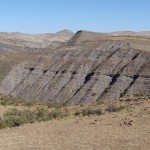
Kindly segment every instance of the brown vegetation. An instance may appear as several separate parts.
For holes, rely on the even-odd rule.
[[[11,127],[18,126],[15,128],[9,128],[0,130],[0,146],[2,150],[17,149],[39,149],[50,150],[48,149],[73,150],[80,149],[84,150],[88,149],[103,150],[107,149],[118,150],[124,150],[128,149],[137,150],[148,150],[150,147],[149,141],[150,137],[149,129],[150,119],[150,100],[142,99],[127,99],[120,101],[105,101],[102,103],[90,105],[59,107],[59,111],[55,111],[55,107],[47,108],[49,107],[38,106],[38,109],[36,109],[37,105],[35,104],[30,107],[22,108],[19,106],[15,106],[16,109],[10,110],[10,105],[3,106],[5,109],[2,117],[0,122],[5,120],[4,124],[0,124],[1,128],[6,126]],[[115,112],[107,112],[108,108],[115,108],[113,107],[122,108]],[[62,116],[62,112],[66,112],[68,114]]]

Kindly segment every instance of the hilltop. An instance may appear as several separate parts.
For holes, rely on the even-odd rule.
[[[74,34],[72,31],[66,30],[62,30],[62,31],[55,33],[36,34],[27,34],[16,32],[11,33],[5,32],[0,32],[0,52],[17,51],[35,51],[43,49],[49,46],[54,42],[59,42],[63,43],[69,40]]]
[[[49,48],[49,55],[40,55],[34,59],[23,62],[12,69],[12,70],[1,83],[0,91],[4,94],[35,100],[44,100],[53,103],[72,105],[86,103],[92,103],[100,100],[115,99],[130,97],[150,97],[150,67],[149,69],[150,61],[150,36],[142,36],[138,33],[135,35],[124,35],[124,31],[118,35],[112,35],[112,33],[97,33],[86,31],[78,31],[70,40],[58,48],[52,49]]]

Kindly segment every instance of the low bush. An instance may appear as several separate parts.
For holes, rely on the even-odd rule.
[[[23,124],[38,122],[43,121],[47,121],[58,118],[63,118],[68,116],[68,112],[64,111],[65,112],[58,110],[54,110],[50,112],[48,110],[44,109],[40,109],[33,111],[25,110],[21,111],[16,109],[13,109],[9,111],[5,113],[4,113],[2,118],[0,118],[0,129],[7,127],[14,127],[19,126]]]
[[[63,112],[58,109],[56,109],[54,110],[49,113],[49,117],[53,119],[59,118],[63,118],[68,116],[68,112],[67,111]]]
[[[18,106],[18,105],[31,107],[32,106],[37,102],[29,100],[28,101],[26,100],[24,100],[20,98],[16,98],[12,96],[8,96],[0,95],[0,104],[4,106],[9,106],[10,105],[14,106]]]
[[[119,108],[115,105],[112,104],[108,105],[108,107],[106,109],[107,112],[115,112],[119,111]]]
[[[81,114],[81,112],[79,111],[77,111],[73,114],[76,116],[80,116]]]
[[[82,110],[82,115],[84,116],[88,116],[92,115],[92,109],[88,108],[86,108]]]
[[[103,105],[104,103],[104,101],[100,100],[99,100],[95,102],[95,105]]]
[[[42,121],[46,121],[50,120],[49,113],[49,111],[42,108],[43,109],[38,109],[36,112],[36,119],[38,122]]]
[[[97,109],[85,108],[87,109],[83,109],[82,112],[83,117],[84,116],[97,115],[101,115],[103,112],[101,108]]]

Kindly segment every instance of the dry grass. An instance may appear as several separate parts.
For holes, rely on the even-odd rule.
[[[150,120],[150,100],[139,99],[133,100],[129,99],[122,101],[104,102],[103,104],[88,106],[88,105],[80,107],[81,106],[75,106],[67,107],[68,111],[73,113],[77,111],[82,111],[82,110],[90,107],[92,109],[102,108],[103,109],[107,108],[110,103],[114,105],[121,106],[127,106],[120,111],[111,113],[107,112],[103,115],[99,115],[81,116],[77,117],[73,115],[63,119],[57,119],[46,122],[37,123],[24,125],[19,127],[10,129],[0,130],[0,150],[30,150],[34,149],[39,150],[79,150],[77,149],[86,150],[138,150],[150,150],[150,144],[149,142],[150,138],[150,126],[149,128]]]
[[[2,118],[0,118],[0,129],[3,129],[9,127],[15,127],[20,126],[24,124],[28,124],[38,122],[44,121],[48,121],[54,119],[67,117],[68,116],[68,112],[66,111],[62,111],[59,109],[55,109],[50,111],[46,109],[40,108],[42,109],[37,109],[33,111],[27,110],[20,110],[14,109],[7,111],[3,114]]]

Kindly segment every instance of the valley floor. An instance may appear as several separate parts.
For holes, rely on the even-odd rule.
[[[62,119],[52,120],[47,122],[43,122],[31,124],[24,125],[19,127],[0,130],[0,150],[149,150],[150,148],[150,101],[146,101],[134,104],[130,104],[135,108],[131,110],[124,110],[119,112],[111,113],[107,113],[101,116],[79,117],[72,116]]]

